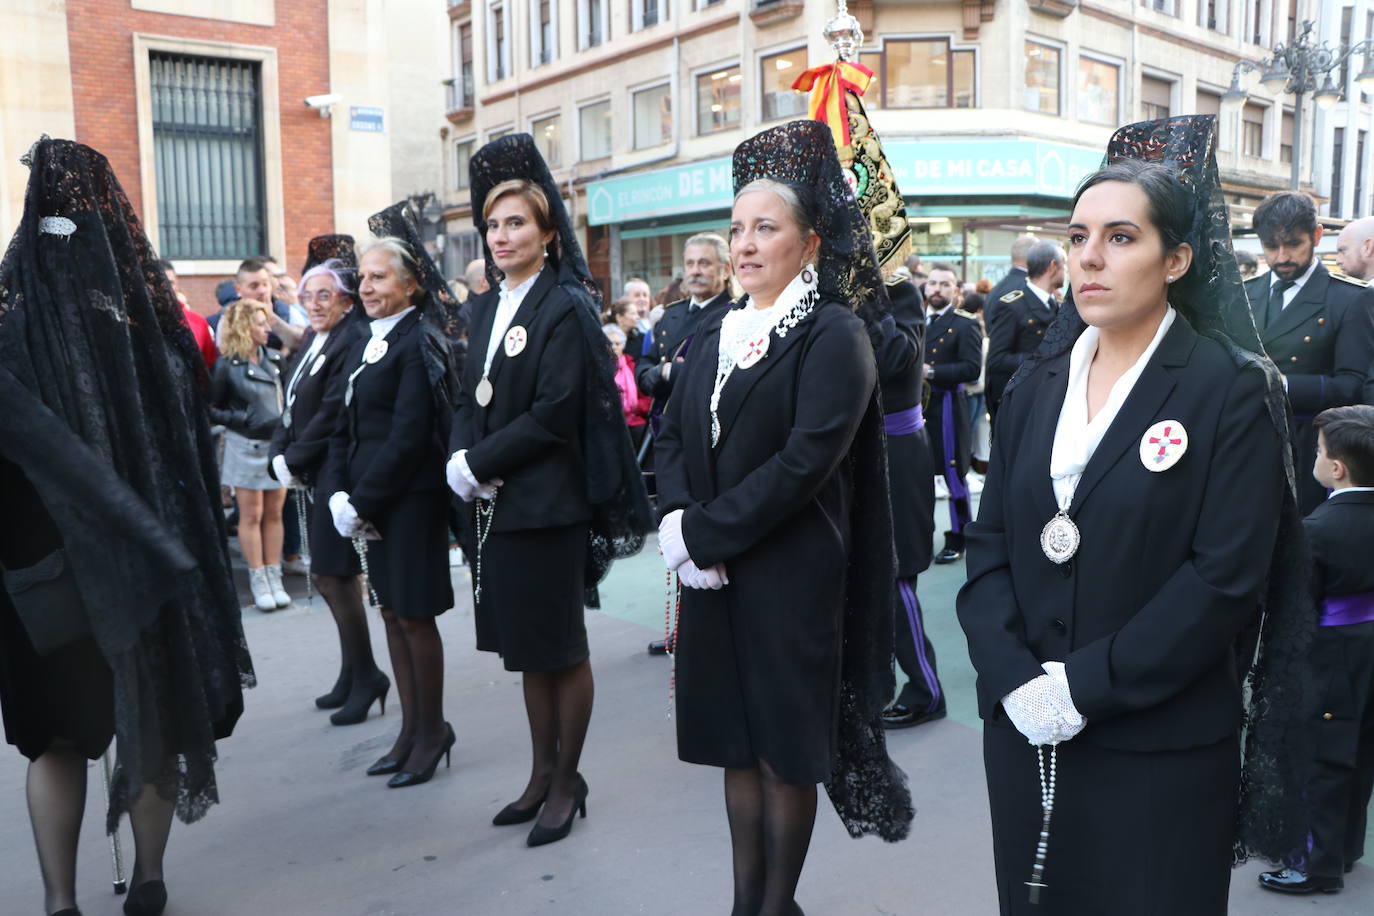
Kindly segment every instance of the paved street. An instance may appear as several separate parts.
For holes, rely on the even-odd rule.
[[[432,783],[401,792],[362,772],[388,746],[400,722],[394,691],[386,713],[353,727],[333,728],[311,700],[333,682],[338,649],[324,601],[305,602],[302,578],[287,579],[299,598],[293,608],[270,615],[245,611],[245,626],[260,676],[236,735],[221,745],[220,778],[222,802],[200,824],[174,827],[168,858],[169,914],[278,914],[523,916],[527,914],[721,916],[729,911],[729,849],[718,771],[678,763],[668,708],[669,661],[644,654],[645,643],[663,630],[664,576],[652,545],[639,558],[619,564],[603,588],[603,612],[587,615],[599,694],[582,770],[590,785],[587,820],[577,822],[570,839],[541,849],[526,849],[524,827],[490,827],[490,817],[521,790],[526,775],[528,744],[518,675],[505,672],[496,657],[475,652],[467,568],[454,570],[459,606],[439,619],[447,654],[446,710],[459,736],[451,770],[441,770]],[[798,899],[810,916],[995,914],[988,821],[971,671],[952,607],[964,565],[936,568],[921,579],[920,591],[949,699],[949,719],[892,735],[892,751],[909,775],[918,810],[911,838],[902,844],[850,840],[824,799]],[[41,894],[23,798],[24,761],[12,749],[0,758],[0,913],[40,913]],[[1339,896],[1284,899],[1257,889],[1253,864],[1236,872],[1230,913],[1245,916],[1368,914],[1374,900],[1374,868],[1358,866]],[[110,894],[108,855],[99,827],[99,774],[93,769],[79,880],[84,914],[115,916],[120,901]],[[386,658],[380,626],[373,627],[379,658]]]

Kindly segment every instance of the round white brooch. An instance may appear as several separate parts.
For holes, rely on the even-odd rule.
[[[309,375],[313,376],[319,372],[324,365],[326,360],[326,356],[324,353],[320,353],[313,362],[309,371]]]
[[[768,352],[771,340],[771,335],[769,331],[764,331],[760,336],[745,342],[743,351],[737,361],[737,368],[742,369],[748,369],[761,360]]]
[[[525,327],[517,325],[509,329],[504,339],[504,346],[505,354],[508,358],[517,356],[524,350],[528,341],[528,335]]]
[[[374,364],[383,358],[388,351],[389,345],[385,338],[374,338],[368,344],[364,353],[364,358],[367,363]]]
[[[1154,472],[1161,472],[1172,468],[1186,453],[1188,446],[1188,435],[1182,423],[1176,420],[1163,420],[1151,425],[1142,437],[1140,444],[1140,456],[1142,463],[1147,470]]]

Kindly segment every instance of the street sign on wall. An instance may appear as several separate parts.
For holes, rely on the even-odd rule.
[[[350,106],[350,129],[356,131],[384,133],[384,111],[382,107],[366,106]]]
[[[1006,139],[968,140],[893,140],[884,144],[899,186],[906,197],[998,195],[1018,195],[1070,198],[1082,178],[1100,166],[1104,152],[1051,141]],[[600,225],[730,208],[732,197],[729,156],[686,165],[620,176],[588,184],[588,223]]]

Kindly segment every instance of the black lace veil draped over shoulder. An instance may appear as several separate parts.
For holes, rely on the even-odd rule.
[[[838,753],[825,789],[851,837],[875,834],[890,842],[905,839],[915,813],[904,773],[889,757],[880,716],[894,689],[892,603],[895,562],[883,413],[877,385],[847,457],[854,482],[841,671]],[[733,155],[734,192],[762,177],[782,182],[795,190],[821,239],[816,282],[822,297],[849,305],[870,325],[889,313],[886,287],[876,261],[870,227],[843,174],[829,126],[815,120],[798,120],[767,130],[741,143]]]
[[[464,332],[466,325],[463,309],[425,248],[413,210],[408,201],[400,201],[368,218],[368,229],[377,237],[393,237],[401,240],[410,254],[418,283],[424,293],[418,305],[424,334],[422,355],[434,400],[441,447],[446,450],[454,411],[460,370],[455,343]]]
[[[107,820],[111,830],[148,782],[175,804],[182,821],[195,821],[218,799],[214,770],[216,739],[229,736],[243,708],[242,689],[255,683],[232,579],[219,500],[219,480],[202,394],[206,370],[188,325],[133,209],[102,154],[70,141],[43,139],[32,150],[23,219],[0,265],[0,451],[27,475],[59,530],[93,636],[113,674],[117,765]]]
[[[470,163],[472,215],[483,244],[487,277],[494,288],[505,277],[495,265],[486,237],[487,231],[482,214],[487,195],[499,183],[522,178],[539,187],[546,197],[557,236],[547,253],[548,269],[555,271],[559,289],[573,300],[582,332],[588,366],[583,441],[588,497],[593,509],[587,552],[586,585],[590,600],[614,560],[633,555],[642,548],[645,534],[654,529],[653,517],[620,406],[613,356],[600,326],[600,295],[586,264],[560,190],[530,134],[510,134],[492,141],[476,152]]]
[[[1170,289],[1169,302],[1198,332],[1221,343],[1238,366],[1259,369],[1267,379],[1266,406],[1281,441],[1287,480],[1278,536],[1261,605],[1237,649],[1239,670],[1247,673],[1240,808],[1233,852],[1237,865],[1253,854],[1277,862],[1302,844],[1307,824],[1302,770],[1311,740],[1303,716],[1305,658],[1315,632],[1316,612],[1306,586],[1310,560],[1295,493],[1295,473],[1289,441],[1289,406],[1279,371],[1263,351],[1231,245],[1229,215],[1222,192],[1215,155],[1217,118],[1207,114],[1140,122],[1119,129],[1110,141],[1104,165],[1127,159],[1159,162],[1174,170],[1193,207],[1187,239],[1193,250],[1193,266]],[[1038,352],[1026,360],[1005,389],[1008,396],[1035,365],[1068,351],[1086,326],[1069,299],[1048,331]]]

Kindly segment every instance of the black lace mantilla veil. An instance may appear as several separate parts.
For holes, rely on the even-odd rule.
[[[547,251],[548,267],[555,271],[559,288],[575,302],[588,362],[583,448],[588,497],[594,511],[589,531],[585,585],[594,607],[596,586],[604,579],[613,561],[639,553],[646,533],[656,528],[621,409],[620,395],[616,386],[614,358],[600,324],[600,294],[590,274],[558,187],[530,134],[510,134],[492,141],[477,151],[470,163],[472,215],[482,241],[488,279],[494,289],[504,277],[490,254],[482,212],[487,195],[498,183],[523,178],[538,186],[545,194],[558,235]]]
[[[107,819],[111,831],[147,782],[175,804],[182,821],[195,821],[217,802],[215,739],[229,736],[243,708],[242,688],[255,684],[227,553],[215,457],[201,392],[206,370],[180,306],[128,200],[102,154],[72,141],[43,139],[28,155],[31,170],[22,221],[0,265],[0,451],[26,473],[60,532],[94,638],[113,673],[117,762]]]
[[[368,218],[368,229],[377,237],[393,237],[401,240],[410,254],[418,283],[425,293],[418,305],[424,336],[422,355],[435,404],[436,420],[442,448],[447,451],[452,418],[455,408],[460,369],[453,344],[465,330],[464,311],[425,248],[413,210],[408,201],[400,201]],[[355,309],[361,317],[361,309]]]
[[[895,565],[885,437],[879,390],[877,385],[848,456],[854,486],[847,579],[837,757],[825,789],[851,837],[875,834],[892,843],[905,838],[915,813],[904,773],[889,757],[880,715],[894,691],[892,602]],[[888,314],[886,288],[875,258],[871,230],[842,171],[829,126],[815,120],[798,120],[767,130],[741,143],[733,155],[733,180],[736,193],[753,180],[770,177],[795,189],[822,240],[816,271],[820,296],[849,305],[870,325]]]
[[[1264,353],[1231,246],[1229,217],[1220,184],[1215,155],[1217,119],[1210,114],[1135,123],[1119,129],[1109,143],[1105,164],[1128,158],[1159,162],[1176,170],[1179,182],[1192,199],[1193,218],[1187,239],[1194,251],[1193,267],[1170,290],[1170,303],[1200,333],[1221,343],[1239,366],[1258,368],[1267,378],[1267,411],[1282,441],[1287,483],[1279,532],[1260,609],[1237,649],[1239,669],[1247,672],[1243,741],[1244,753],[1238,820],[1233,849],[1236,865],[1253,855],[1277,862],[1301,846],[1307,827],[1302,770],[1310,739],[1303,717],[1305,659],[1314,634],[1316,615],[1307,587],[1309,552],[1295,496],[1295,472],[1289,440],[1289,406],[1278,369]],[[1068,299],[1037,353],[1026,361],[1005,389],[1009,395],[1034,365],[1068,351],[1086,326]]]

